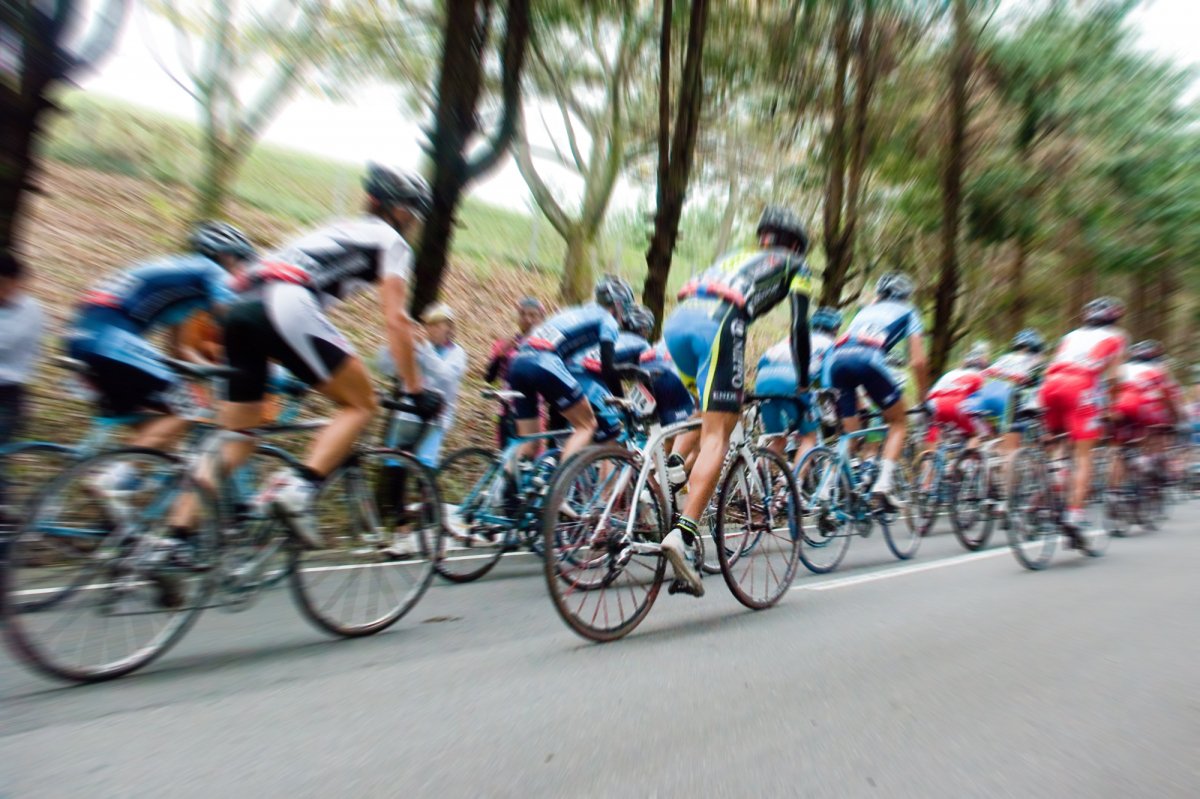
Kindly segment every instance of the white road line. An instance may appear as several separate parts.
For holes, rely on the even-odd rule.
[[[928,562],[919,563],[862,574],[836,578],[815,583],[793,586],[790,590],[823,591],[832,590],[924,572],[974,562],[1010,553],[1008,547],[999,547],[979,552],[972,552]]]

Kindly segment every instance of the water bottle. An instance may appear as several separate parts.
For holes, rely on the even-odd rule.
[[[537,465],[532,477],[531,486],[533,490],[539,493],[543,492],[549,484],[552,474],[557,466],[557,458],[553,456],[547,456],[538,461]]]
[[[687,476],[684,457],[678,453],[671,453],[666,462],[668,482],[673,490],[677,490],[685,485],[687,481]]]

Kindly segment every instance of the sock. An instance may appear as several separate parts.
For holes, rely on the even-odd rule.
[[[895,461],[886,459],[882,461],[879,476],[874,486],[874,490],[882,492],[886,492],[891,488],[894,470],[896,465]]]
[[[1076,526],[1080,526],[1086,521],[1086,517],[1082,508],[1076,507],[1068,507],[1066,514],[1066,523]]]
[[[685,515],[680,516],[674,528],[681,531],[684,542],[689,546],[693,545],[698,529],[698,522]]]
[[[319,473],[312,468],[306,465],[301,465],[298,470],[303,477],[315,486],[319,485],[324,481],[324,476]]]
[[[180,541],[185,541],[191,537],[192,533],[191,529],[189,527],[180,525],[171,525],[168,530],[168,536],[173,539]]]

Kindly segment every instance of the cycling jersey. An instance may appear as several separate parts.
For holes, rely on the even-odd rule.
[[[813,331],[810,333],[811,347],[810,370],[811,381],[814,386],[819,384],[825,359],[834,346],[835,340],[825,332]],[[764,369],[771,368],[785,367],[791,370],[794,379],[794,370],[790,339],[790,335],[778,342],[767,350],[758,363],[758,369],[760,376]]]
[[[989,381],[997,380],[1016,385],[1023,385],[1035,382],[1040,378],[1044,365],[1044,359],[1040,354],[1017,351],[1004,354],[982,372],[984,376]]]
[[[620,331],[617,322],[609,311],[595,302],[559,312],[535,328],[521,344],[521,350],[532,349],[544,352],[551,352],[566,360],[579,351],[607,342],[617,343]]]
[[[644,352],[652,352],[650,344],[642,337],[632,333],[621,331],[616,341],[614,351],[614,366],[637,366]],[[571,372],[599,374],[601,370],[600,347],[597,345],[575,353],[566,362]]]
[[[386,276],[397,276],[407,283],[410,279],[413,259],[412,250],[402,236],[385,221],[375,216],[365,216],[359,218],[337,221],[300,237],[270,254],[250,273],[248,282],[251,286],[265,282],[283,282],[300,284],[316,292],[324,307],[345,299],[368,285],[378,283]]]
[[[981,370],[973,368],[960,368],[951,370],[941,377],[930,390],[928,395],[928,399],[945,398],[953,398],[962,399],[978,391],[984,383],[984,376]]]
[[[933,408],[933,422],[955,427],[965,435],[972,436],[986,432],[986,428],[971,415],[973,409],[969,400],[984,386],[984,378],[981,370],[973,368],[961,368],[952,370],[941,377],[930,390],[927,398],[929,403]]]
[[[903,377],[894,375],[888,363],[887,354],[912,337],[921,335],[924,330],[919,314],[910,303],[891,300],[882,300],[865,307],[858,312],[845,332],[838,339],[833,351],[824,360],[824,385],[838,389],[838,412],[843,419],[856,415],[857,392],[860,388],[865,390],[873,404],[881,410],[886,410],[899,401],[903,394]]]
[[[790,294],[810,295],[812,288],[812,276],[802,257],[782,248],[737,251],[723,257],[702,274],[689,281],[677,295],[680,300],[696,297],[716,298],[728,302],[743,312],[747,321],[752,321],[769,311]]]
[[[860,346],[888,352],[911,337],[922,334],[924,330],[920,315],[910,303],[891,300],[882,300],[864,307],[858,312],[845,331],[837,340],[837,347]]]
[[[1058,374],[1069,373],[1084,375],[1097,381],[1107,370],[1122,358],[1127,347],[1128,337],[1124,331],[1114,326],[1081,327],[1063,337],[1047,369],[1047,377]]]
[[[1046,425],[1051,432],[1066,432],[1075,441],[1097,439],[1100,434],[1100,413],[1105,404],[1101,392],[1102,377],[1109,368],[1123,357],[1128,338],[1123,330],[1114,326],[1083,327],[1067,334],[1062,340],[1046,371],[1046,377],[1039,393],[1040,404],[1044,408]]]
[[[216,306],[228,305],[236,300],[229,274],[215,262],[200,255],[179,255],[146,262],[103,280],[83,295],[77,325],[116,324],[132,333],[144,333],[154,328],[180,324],[195,311],[210,311]]]
[[[1114,410],[1118,421],[1119,437],[1136,435],[1143,428],[1155,425],[1164,425],[1173,422],[1173,410],[1182,407],[1182,392],[1163,363],[1147,362],[1128,362],[1118,368],[1116,377],[1117,398]]]

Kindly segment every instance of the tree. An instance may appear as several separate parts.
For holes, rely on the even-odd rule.
[[[173,27],[181,75],[162,63],[169,76],[196,101],[203,138],[204,165],[198,188],[196,211],[197,219],[220,218],[231,190],[246,159],[268,125],[301,86],[322,47],[320,43],[330,30],[328,23],[330,0],[279,0],[259,13],[256,9],[245,11],[232,0],[212,0],[184,7],[179,0],[154,0],[154,7]],[[268,74],[251,99],[243,97],[249,79],[262,67]]]
[[[483,85],[485,58],[492,29],[495,0],[446,0],[441,61],[436,88],[433,129],[426,149],[433,162],[432,189],[432,212],[426,221],[415,267],[415,285],[411,305],[415,316],[438,297],[453,233],[456,212],[465,187],[491,170],[508,149],[521,111],[521,78],[530,32],[530,0],[507,0],[505,29],[500,40],[500,90],[502,106],[498,123],[483,145],[471,153],[467,151],[479,129],[478,106]]]
[[[560,287],[560,300],[566,304],[578,303],[590,292],[593,280],[592,253],[616,183],[627,156],[627,97],[632,68],[645,40],[652,16],[640,13],[636,3],[626,0],[618,3],[614,20],[599,3],[588,5],[582,12],[574,8],[565,18],[550,20],[535,28],[534,66],[530,76],[536,92],[553,100],[565,134],[566,148],[555,145],[545,156],[553,164],[578,174],[583,180],[582,196],[575,211],[559,200],[538,171],[525,122],[518,126],[513,155],[537,207],[567,244]],[[586,133],[588,142],[584,144],[580,133]]]
[[[663,0],[659,55],[658,157],[656,207],[653,232],[646,256],[648,270],[643,289],[643,300],[657,319],[654,335],[660,333],[665,301],[665,292],[678,233],[680,219],[688,187],[704,95],[703,77],[701,68],[708,22],[708,0],[692,0],[674,126],[671,126],[670,103],[671,79],[670,60],[673,6],[672,0]]]
[[[35,188],[31,180],[34,170],[34,151],[48,114],[57,108],[51,94],[58,87],[94,67],[112,49],[131,7],[131,0],[106,0],[96,7],[76,0],[58,0],[52,3],[35,0],[22,0],[14,3],[6,2],[0,12],[0,248],[7,250],[13,248],[27,193]],[[81,26],[85,32],[78,45],[71,44]]]

